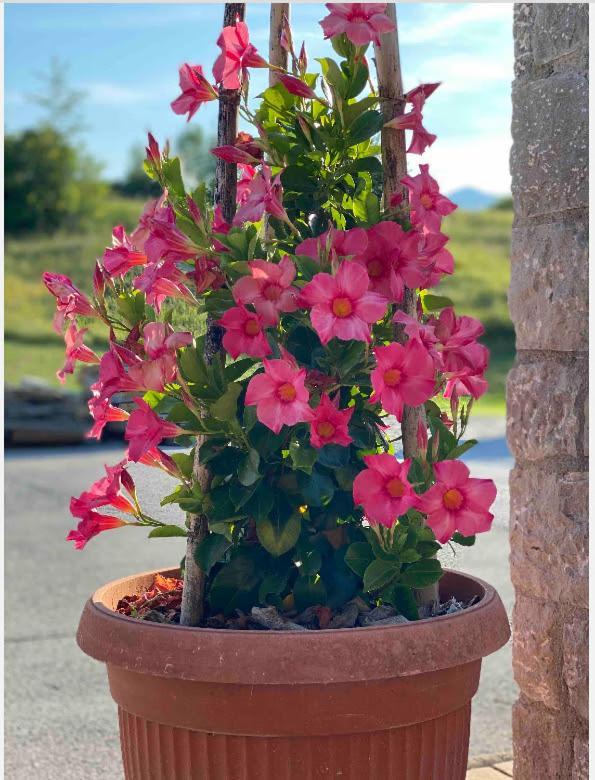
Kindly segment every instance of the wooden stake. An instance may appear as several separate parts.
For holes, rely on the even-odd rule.
[[[405,112],[405,104],[399,50],[396,4],[388,3],[385,13],[395,24],[394,34],[387,33],[383,36],[381,48],[375,45],[375,53],[378,82],[378,90],[381,102],[381,109],[386,123]],[[384,204],[386,208],[392,195],[396,193],[402,195],[401,214],[407,216],[408,193],[401,180],[407,173],[405,131],[383,128],[381,132],[381,143],[384,183]],[[420,422],[425,423],[425,416],[423,406],[417,407],[404,406],[401,427],[404,459],[418,456],[417,433]],[[417,296],[415,290],[405,288],[402,302],[396,307],[417,320]],[[436,585],[416,591],[416,599],[420,605],[429,605],[438,600],[438,590]],[[403,327],[397,325],[395,336],[397,340],[404,341]]]
[[[208,518],[204,515],[189,514],[188,519],[189,530],[186,551],[184,585],[180,621],[180,625],[193,626],[199,625],[204,615],[204,603],[206,576],[195,560],[195,554],[198,547],[208,534]],[[220,206],[225,220],[231,223],[236,210],[237,166],[217,158],[215,189],[215,203]],[[218,145],[234,145],[237,133],[237,119],[240,96],[239,91],[221,89],[219,95],[218,132]],[[207,320],[204,355],[205,360],[209,365],[221,348],[222,330],[209,316]],[[204,493],[209,490],[211,476],[208,469],[199,463],[199,450],[205,439],[199,436],[196,440],[193,474],[194,479]],[[244,19],[245,4],[240,3],[225,4],[223,26],[235,26],[236,22]]]
[[[286,69],[287,69],[288,59],[288,54],[281,45],[280,40],[284,17],[289,21],[290,15],[290,7],[289,3],[271,3],[270,20],[269,55],[269,64]],[[272,69],[269,72],[269,85],[274,86],[278,80],[278,73]]]

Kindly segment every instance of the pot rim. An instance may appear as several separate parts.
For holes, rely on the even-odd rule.
[[[194,627],[147,622],[117,613],[108,604],[114,603],[113,592],[124,594],[128,583],[150,583],[154,574],[175,575],[179,568],[155,569],[116,580],[99,588],[86,603],[78,629],[77,641],[82,650],[95,659],[141,673],[208,682],[256,684],[321,683],[379,679],[409,675],[449,668],[478,660],[502,647],[511,635],[505,609],[495,589],[485,581],[447,568],[441,580],[442,588],[452,595],[465,590],[464,598],[479,594],[479,602],[457,613],[403,624],[308,631],[254,631]]]

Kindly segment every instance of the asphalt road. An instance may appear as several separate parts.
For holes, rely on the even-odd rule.
[[[91,446],[14,450],[6,452],[5,481],[5,777],[14,780],[118,780],[122,779],[115,707],[110,697],[104,667],[80,653],[74,638],[81,609],[88,595],[103,583],[134,572],[176,564],[183,555],[183,539],[145,540],[141,528],[117,529],[94,538],[84,551],[78,553],[63,539],[73,524],[68,512],[69,496],[78,494],[102,474],[103,463],[114,464],[121,456],[122,446]],[[494,478],[499,488],[493,531],[480,537],[476,546],[444,562],[479,576],[496,586],[510,614],[513,598],[508,568],[508,472],[512,464],[503,437],[503,420],[479,417],[470,435],[480,434],[484,442],[465,458],[475,476]],[[511,706],[516,696],[509,645],[484,661],[480,689],[474,701],[470,755],[494,754],[511,750]],[[167,479],[159,473],[141,467],[136,478],[149,507],[156,511]]]

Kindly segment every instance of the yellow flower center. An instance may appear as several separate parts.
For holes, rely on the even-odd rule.
[[[250,319],[246,321],[244,327],[244,331],[246,335],[251,336],[255,336],[259,334],[261,329],[259,322],[255,319]]]
[[[431,208],[433,204],[433,200],[431,196],[428,194],[423,194],[420,198],[420,202],[422,206],[426,209],[427,209]]]
[[[280,385],[278,389],[278,396],[282,402],[291,402],[295,400],[297,394],[295,388],[291,383],[285,383]]]
[[[353,310],[352,302],[347,298],[343,297],[341,298],[334,298],[332,305],[332,310],[334,315],[339,318],[344,318],[350,316]]]
[[[270,301],[276,301],[280,298],[282,291],[279,285],[275,284],[269,284],[265,286],[262,293],[264,298]]]
[[[443,498],[443,503],[446,509],[453,510],[459,509],[463,502],[463,495],[459,490],[455,488],[451,488],[444,493]]]
[[[392,498],[401,498],[404,494],[405,490],[405,486],[399,478],[395,477],[386,483],[386,489],[389,494]]]
[[[336,428],[330,421],[323,421],[317,425],[317,432],[321,438],[331,438],[335,432]]]
[[[377,259],[373,259],[367,266],[368,274],[370,278],[377,278],[383,275],[384,268],[382,263]]]
[[[401,379],[401,370],[394,368],[385,371],[384,376],[384,383],[388,386],[394,386],[398,385]]]

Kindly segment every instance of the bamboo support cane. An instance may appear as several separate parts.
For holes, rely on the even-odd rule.
[[[383,36],[382,46],[375,45],[375,54],[378,83],[378,90],[385,123],[404,113],[405,105],[399,49],[396,7],[395,3],[388,3],[385,14],[396,24],[394,34],[388,33]],[[401,203],[402,214],[406,216],[407,191],[400,181],[407,173],[405,131],[383,128],[381,132],[381,143],[384,183],[384,203],[386,208],[392,195],[396,193],[401,194],[403,199]],[[401,426],[403,451],[404,458],[415,458],[418,454],[417,433],[420,422],[425,422],[424,408],[404,406]],[[405,288],[402,302],[396,307],[412,317],[417,318],[417,295],[414,289]],[[416,599],[420,605],[429,605],[438,600],[438,590],[436,585],[416,591]],[[395,338],[402,342],[404,333],[401,326],[396,326]]]
[[[205,515],[188,513],[189,530],[186,549],[184,583],[180,625],[195,626],[201,622],[204,613],[205,575],[196,561],[195,554],[199,545],[208,534],[208,520]],[[237,165],[217,158],[215,188],[215,203],[221,207],[223,218],[231,223],[236,211]],[[220,89],[219,96],[218,127],[217,139],[218,145],[234,145],[237,133],[237,120],[240,97],[239,90]],[[207,321],[204,356],[206,362],[210,364],[221,349],[221,328],[209,317]],[[199,450],[205,439],[199,436],[196,440],[193,474],[194,479],[203,492],[207,492],[210,482],[209,470],[199,462]],[[223,26],[235,26],[236,21],[244,21],[245,4],[240,3],[225,4]]]

